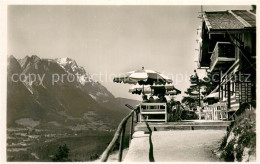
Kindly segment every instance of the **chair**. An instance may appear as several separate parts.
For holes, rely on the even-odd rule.
[[[205,116],[205,120],[212,120],[213,119],[212,115],[213,117],[212,112],[212,110],[210,106],[205,106],[204,108]]]
[[[223,120],[228,118],[227,111],[227,107],[225,103],[216,103],[212,105],[213,111],[213,120]]]

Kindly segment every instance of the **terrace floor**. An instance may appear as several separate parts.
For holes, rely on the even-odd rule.
[[[201,121],[203,122],[193,122],[175,123],[149,123],[150,128],[153,131],[146,130],[144,129],[145,123],[139,123],[135,128],[135,132],[128,151],[123,161],[126,162],[153,162],[151,161],[160,162],[168,162],[181,161],[200,162],[221,161],[213,154],[213,150],[217,149],[222,139],[226,133],[225,129],[229,124],[230,122],[217,121],[209,122]],[[184,128],[179,128],[183,125]],[[218,125],[221,127],[219,129]],[[201,126],[206,126],[202,128]]]

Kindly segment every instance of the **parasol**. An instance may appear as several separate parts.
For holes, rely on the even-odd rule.
[[[141,70],[139,70],[128,72],[124,74],[114,78],[113,81],[119,83],[124,82],[122,83],[134,84],[145,85],[162,84],[168,84],[172,83],[172,80],[166,76],[162,74],[159,72],[151,70],[145,70],[143,66]]]

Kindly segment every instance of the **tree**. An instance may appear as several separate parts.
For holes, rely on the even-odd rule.
[[[196,70],[194,70],[194,72],[195,74],[190,76],[190,78],[191,86],[184,92],[189,96],[185,96],[182,100],[182,103],[185,103],[188,107],[189,105],[189,108],[193,109],[195,108],[196,110],[196,106],[199,105],[200,100],[201,96],[200,98],[201,81],[198,76],[196,72]]]
[[[191,75],[190,78],[191,85],[190,86],[185,92],[188,96],[186,96],[182,99],[182,103],[184,103],[192,109],[196,109],[196,106],[198,106],[201,99],[202,98],[209,94],[218,86],[219,82],[219,74],[218,76],[214,76],[217,75],[212,73],[207,72],[207,76],[202,79],[199,79],[195,69],[195,72],[194,70],[195,75]],[[209,100],[204,100],[205,103],[205,101],[207,102]],[[202,88],[204,88],[204,91],[202,91]]]
[[[69,156],[69,149],[67,145],[65,144],[61,146],[59,146],[58,151],[54,158],[53,157],[53,161],[57,162],[61,162],[72,161],[68,158]]]
[[[95,155],[91,155],[90,158],[91,161],[95,160],[99,158],[99,155],[97,154],[93,154]]]
[[[207,72],[207,76],[203,78],[202,82],[201,80],[202,84],[200,85],[204,86],[205,91],[201,93],[205,96],[211,93],[219,84],[219,74],[216,74]]]

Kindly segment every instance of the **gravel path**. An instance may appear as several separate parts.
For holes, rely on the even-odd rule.
[[[225,130],[177,130],[175,131],[153,131],[152,135],[153,155],[155,162],[163,162],[184,161],[189,162],[187,161],[194,162],[216,162],[220,161],[213,153],[212,151],[217,148],[226,132]],[[149,135],[141,131],[134,133],[134,138],[131,143],[130,147],[124,160],[124,162],[149,162]]]

